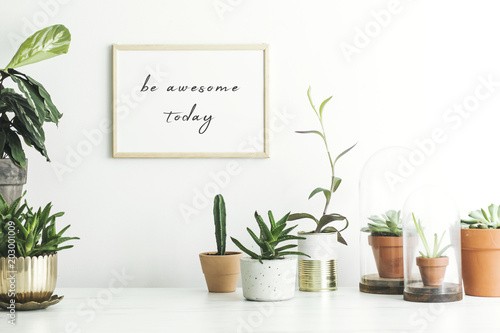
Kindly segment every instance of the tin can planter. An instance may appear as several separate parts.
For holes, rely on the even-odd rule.
[[[500,229],[461,229],[462,274],[465,294],[473,296],[494,297],[500,297]]]
[[[309,254],[310,258],[303,256],[299,256],[298,260],[299,274],[299,290],[312,292],[321,291],[332,291],[337,290],[337,247],[338,245],[336,233],[309,233],[299,232],[299,236],[307,238],[303,240],[298,240],[298,251]]]
[[[19,303],[36,302],[41,303],[49,300],[55,290],[57,279],[57,253],[35,257],[21,257],[15,258],[15,268],[10,267],[9,258],[4,257],[0,258],[0,301],[9,302],[12,294],[11,291],[14,286],[15,290],[15,301]]]
[[[208,290],[211,292],[225,293],[230,292],[234,292],[236,289],[240,272],[240,260],[243,255],[241,252],[228,252],[224,255],[217,255],[216,252],[207,252],[199,254],[199,256],[202,268],[205,278]]]
[[[429,258],[425,258],[420,256],[416,258],[416,262],[421,274],[422,280],[424,286],[433,287],[441,287],[443,284],[443,280],[445,275],[446,269],[449,263],[449,257]]]
[[[283,301],[293,298],[295,294],[295,290],[297,270],[297,260],[294,258],[288,258],[268,260],[262,260],[262,264],[256,259],[245,257],[241,259],[241,269],[243,296],[247,299],[253,301]]]

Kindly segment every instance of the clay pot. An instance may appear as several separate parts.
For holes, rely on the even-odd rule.
[[[368,236],[368,240],[369,244],[372,248],[379,276],[382,278],[404,278],[403,250],[403,237],[381,236]]]
[[[477,296],[500,297],[500,229],[461,229],[462,274],[465,292],[468,295]]]
[[[240,252],[228,252],[224,255],[217,255],[217,252],[206,252],[199,254],[199,256],[208,289],[211,292],[218,292],[222,293],[227,292],[235,292],[238,281],[240,270],[240,259],[244,255]]]
[[[443,283],[444,276],[446,271],[446,268],[449,262],[449,258],[444,256],[437,258],[424,258],[420,256],[416,258],[416,263],[419,268],[422,279],[424,286],[435,287],[441,287]]]

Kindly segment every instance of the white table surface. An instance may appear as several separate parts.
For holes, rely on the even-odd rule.
[[[341,288],[335,292],[315,293],[297,292],[294,299],[282,302],[253,302],[244,300],[241,289],[233,293],[221,294],[209,293],[203,289],[169,288],[151,289],[82,289],[56,289],[56,294],[66,296],[60,303],[45,310],[24,312],[18,310],[15,327],[8,324],[5,310],[0,312],[0,332],[52,333],[151,332],[322,332],[471,332],[475,333],[500,332],[500,298],[484,298],[464,296],[464,300],[452,303],[417,303],[407,302],[397,295],[378,295],[361,293],[355,288]]]

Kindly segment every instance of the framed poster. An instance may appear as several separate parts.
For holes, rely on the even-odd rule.
[[[264,44],[254,45],[113,45],[113,158],[269,158],[268,117],[268,46]]]

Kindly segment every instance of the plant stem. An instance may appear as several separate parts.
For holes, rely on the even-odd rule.
[[[330,163],[332,174],[331,179],[330,194],[330,198],[326,198],[326,201],[323,213],[324,216],[327,212],[328,207],[330,203],[331,195],[333,195],[334,183],[334,166],[329,149],[327,141],[326,134],[323,123],[321,118],[318,113],[317,115],[321,126],[323,136],[323,140],[325,144],[325,148],[327,152],[329,161]]]

